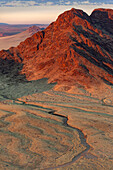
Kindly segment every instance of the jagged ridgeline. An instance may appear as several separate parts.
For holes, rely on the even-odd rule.
[[[31,37],[22,42],[15,48],[11,48],[5,51],[5,50],[0,51],[0,66],[2,71],[6,60],[5,68],[5,72],[3,71],[1,72],[2,76],[6,76],[10,80],[17,80],[21,81],[26,79],[27,81],[36,80],[43,78],[48,78],[48,82],[57,82],[58,84],[62,84],[75,85],[79,84],[84,87],[87,87],[93,85],[101,85],[103,82],[109,85],[113,85],[113,10],[109,9],[98,9],[94,10],[90,16],[81,10],[75,9],[74,8],[65,12],[59,16],[57,20],[49,25],[45,30],[37,32]],[[12,65],[12,69],[10,69],[10,65]]]

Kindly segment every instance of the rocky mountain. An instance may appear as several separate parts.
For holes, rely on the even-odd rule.
[[[97,26],[101,28],[99,29],[103,29],[111,33],[112,35],[113,33],[113,10],[111,9],[96,9],[92,12],[91,16],[92,22],[93,23]]]
[[[17,47],[6,50],[0,51],[0,69],[1,73],[9,76],[13,80],[18,78],[22,80],[22,76],[28,80],[35,80],[43,78],[48,78],[48,82],[57,82],[59,85],[64,84],[70,86],[81,86],[86,88],[90,88],[90,86],[100,86],[104,83],[109,85],[113,85],[113,10],[109,9],[98,9],[94,10],[90,16],[81,10],[72,8],[74,9],[65,12],[59,16],[57,20],[49,25],[45,30],[37,32],[31,37],[20,43]]]
[[[11,47],[16,47],[20,42],[25,40],[26,38],[30,37],[35,33],[39,31],[40,31],[42,30],[38,27],[36,26],[32,26],[30,27],[26,30],[20,33],[13,35],[4,37],[0,37],[0,50],[4,49],[8,50],[7,49]]]
[[[18,34],[27,30],[28,29],[30,28],[28,27],[33,27],[34,25],[32,24],[19,24],[13,25],[15,24],[10,24],[0,23],[0,37],[4,37],[13,35]],[[40,30],[46,29],[45,28],[49,25],[45,24],[35,24],[36,27],[37,26],[39,29],[40,27]]]

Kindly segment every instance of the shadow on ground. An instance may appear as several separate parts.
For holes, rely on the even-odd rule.
[[[48,78],[44,78],[39,80],[30,81],[26,80],[26,76],[24,75],[19,74],[19,73],[22,69],[24,64],[16,62],[13,60],[4,59],[0,59],[0,101],[6,99],[14,99],[19,98],[23,96],[30,95],[36,93],[40,93],[46,91],[47,91],[53,88],[56,83],[50,84],[48,84],[47,79]]]

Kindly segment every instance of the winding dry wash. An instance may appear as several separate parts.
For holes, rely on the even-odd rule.
[[[105,106],[102,101],[97,98],[91,97],[88,95],[78,94],[74,94],[49,90],[50,91],[35,94],[23,97],[16,100],[5,100],[0,102],[0,111],[1,115],[0,122],[0,143],[1,147],[0,162],[0,168],[3,169],[52,169],[58,168],[61,169],[65,168],[66,169],[85,169],[94,168],[98,169],[107,168],[112,168],[113,162],[113,158],[111,150],[113,143],[113,118],[112,105]]]
[[[81,10],[72,8],[72,9],[61,14],[56,21],[50,24],[45,30],[37,32],[31,37],[22,42],[16,47],[11,47],[10,49],[0,51],[0,170],[50,170],[54,169],[65,170],[85,170],[89,169],[104,170],[113,170],[113,81],[113,10],[109,9],[95,9],[90,16]]]

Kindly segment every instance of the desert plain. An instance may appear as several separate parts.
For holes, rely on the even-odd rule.
[[[62,87],[55,84],[48,84],[46,79],[42,79],[37,82],[34,81],[30,82],[29,86],[20,84],[16,85],[19,87],[15,90],[13,85],[11,89],[6,87],[4,95],[3,94],[3,90],[0,91],[0,95],[1,99],[0,104],[0,144],[1,148],[0,161],[0,169],[49,169],[112,169],[113,161],[113,155],[112,151],[113,141],[113,98],[110,92],[112,92],[112,88],[106,91],[106,96],[100,92],[100,94],[92,94],[91,89],[86,91],[81,88],[73,89],[75,87],[71,87],[71,89],[64,92],[62,90],[68,88],[64,86]],[[34,92],[29,90],[33,88]],[[26,94],[24,97],[22,91]]]

